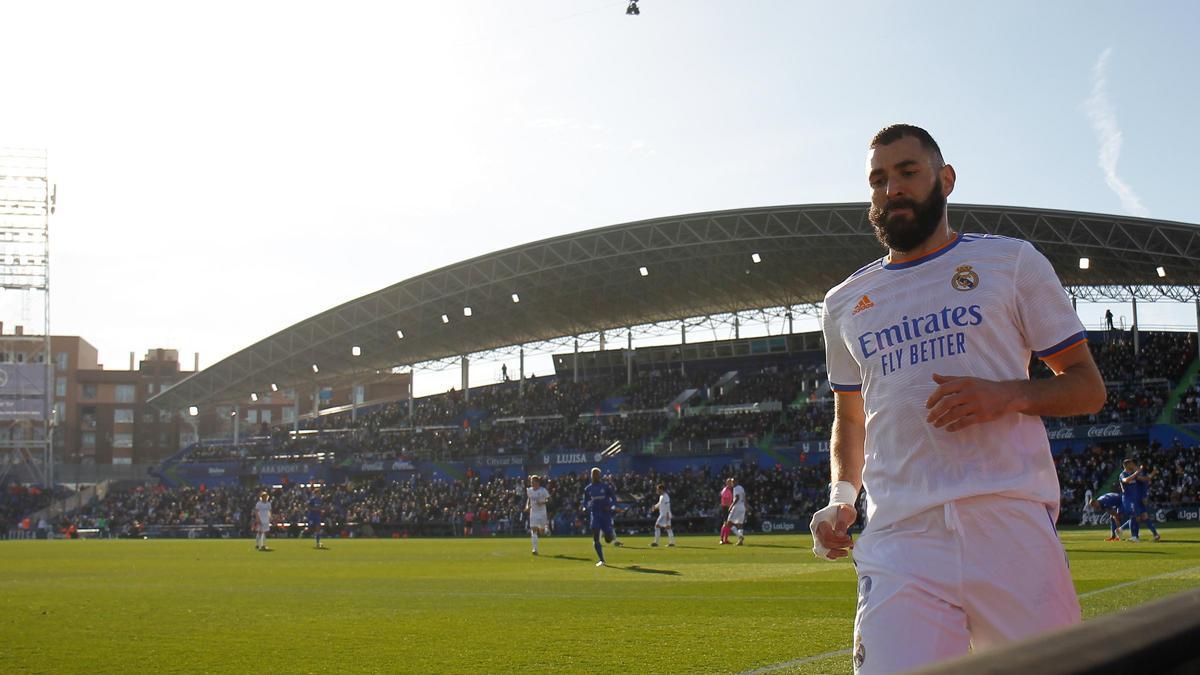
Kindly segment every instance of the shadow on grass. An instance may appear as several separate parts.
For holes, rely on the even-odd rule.
[[[627,571],[640,573],[676,576],[680,576],[681,572],[674,570],[659,569],[642,567],[637,565],[631,565],[626,567],[618,568]]]
[[[1068,552],[1075,553],[1094,553],[1124,555],[1167,555],[1167,551],[1137,550],[1125,550],[1108,548],[1096,549],[1071,548]]]
[[[578,561],[591,562],[593,559],[589,558],[574,556],[570,556],[559,554],[551,557],[555,559]]]
[[[759,547],[775,548],[792,549],[811,550],[811,546],[776,544],[754,543],[752,544],[747,544],[748,546]]]

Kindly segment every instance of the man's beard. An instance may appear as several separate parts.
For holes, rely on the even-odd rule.
[[[945,211],[946,198],[942,193],[942,182],[939,175],[928,197],[922,202],[903,197],[888,201],[882,208],[871,206],[868,215],[878,240],[892,250],[903,253],[911,251],[930,238],[938,226]],[[893,216],[891,212],[903,206],[911,210],[912,216]]]

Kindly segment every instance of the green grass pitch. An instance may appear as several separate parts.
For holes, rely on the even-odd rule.
[[[589,537],[543,537],[540,557],[531,557],[527,539],[327,540],[330,550],[315,550],[311,540],[272,539],[273,553],[256,553],[251,540],[0,541],[0,662],[6,672],[605,672],[741,672],[786,664],[771,673],[847,673],[856,587],[850,564],[815,561],[807,535],[748,536],[746,547],[718,546],[714,535],[679,537],[677,548],[649,548],[649,537],[628,537],[625,549],[605,548],[611,567],[596,569]],[[1063,534],[1087,618],[1195,587],[1200,581],[1200,529],[1164,529],[1162,543],[1107,543],[1102,530],[1075,530]]]

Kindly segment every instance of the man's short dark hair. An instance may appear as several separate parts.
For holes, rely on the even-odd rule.
[[[917,139],[925,150],[935,159],[938,166],[945,164],[940,148],[934,138],[924,129],[914,125],[899,123],[885,127],[875,134],[870,143],[869,148],[889,145],[905,137],[913,137]]]

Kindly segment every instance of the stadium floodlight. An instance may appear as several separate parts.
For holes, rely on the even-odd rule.
[[[639,274],[644,277],[648,276],[648,268],[644,266],[640,266],[642,267],[639,267]]]
[[[313,363],[311,366],[312,372],[315,374],[319,373],[319,368],[317,364]]]
[[[472,308],[469,306],[465,306],[463,309],[463,315],[466,317],[471,317],[473,313]]]
[[[1086,270],[1090,268],[1090,259],[1086,257],[1081,257],[1079,260],[1079,269]]]
[[[188,409],[188,414],[193,417],[198,416],[199,410],[197,406],[190,406]]]
[[[443,324],[448,324],[449,322],[449,318],[447,314],[443,314],[442,313],[441,318]]]
[[[251,402],[257,402],[258,400],[258,394],[253,392],[250,394],[250,398]]]
[[[638,0],[631,0],[628,5],[626,11],[626,15],[631,15],[635,16],[640,15],[640,10],[637,4]]]
[[[270,386],[272,392],[278,392],[279,390],[277,384],[273,383]]]
[[[362,351],[360,346],[356,345],[352,347],[351,352],[352,356],[356,357],[361,356]]]
[[[1166,276],[1166,271],[1164,267],[1160,266],[1156,268],[1156,272],[1158,276],[1158,277],[1162,278]]]
[[[761,256],[757,253],[752,253],[751,258],[753,263],[757,264],[761,262]]]
[[[514,304],[520,302],[520,298],[518,294],[516,293],[512,293],[511,297]]]
[[[231,417],[237,416],[238,412],[236,408],[232,410],[230,414]]]
[[[397,331],[396,329],[396,334],[398,339],[404,339],[404,335],[403,331],[398,329]]]

